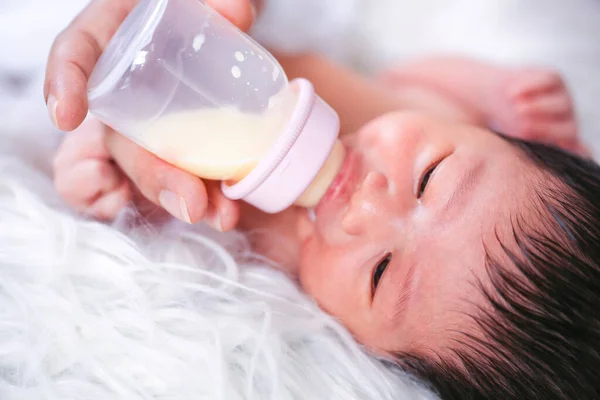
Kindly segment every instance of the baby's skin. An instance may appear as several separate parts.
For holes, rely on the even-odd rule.
[[[320,95],[340,113],[342,139],[349,153],[339,179],[316,209],[314,220],[305,209],[293,208],[276,215],[266,215],[245,204],[231,201],[221,194],[217,182],[204,182],[157,158],[92,118],[81,124],[86,110],[77,108],[83,102],[85,82],[95,60],[63,49],[76,45],[83,46],[90,37],[103,39],[89,48],[89,56],[106,42],[108,31],[78,35],[82,29],[90,29],[89,7],[107,18],[127,9],[107,1],[92,3],[57,42],[50,56],[46,90],[51,116],[58,127],[68,131],[54,161],[56,187],[66,202],[81,214],[110,221],[124,208],[133,203],[145,217],[165,218],[167,213],[191,224],[204,220],[220,231],[238,228],[249,233],[256,250],[279,262],[324,309],[341,320],[359,341],[378,354],[415,351],[438,352],[454,339],[451,332],[475,330],[466,315],[483,300],[473,283],[478,279],[485,283],[484,240],[493,250],[495,234],[502,235],[506,220],[529,195],[529,182],[542,174],[524,160],[515,148],[488,127],[513,137],[545,142],[585,155],[585,148],[580,144],[573,105],[565,84],[558,74],[544,69],[510,69],[462,58],[434,58],[392,68],[376,79],[366,79],[315,55],[276,55],[291,79],[302,75],[312,81]],[[244,19],[228,10],[224,15],[246,27],[251,23],[252,12]],[[239,0],[240,10],[248,5]]]

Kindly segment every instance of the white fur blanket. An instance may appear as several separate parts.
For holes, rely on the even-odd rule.
[[[243,237],[236,235],[215,235],[201,226],[190,228],[175,224],[159,232],[151,226],[127,229],[127,213],[115,228],[74,217],[55,196],[49,175],[49,159],[59,137],[50,127],[42,101],[41,86],[45,57],[52,39],[86,1],[0,0],[0,201],[0,399],[51,399],[414,399],[434,398],[404,375],[389,370],[363,353],[341,326],[324,314],[287,279],[249,252]],[[593,0],[456,0],[452,2],[441,0],[303,0],[303,8],[293,7],[299,0],[273,0],[255,34],[266,36],[283,23],[288,28],[277,44],[295,49],[314,48],[370,72],[400,59],[436,51],[456,51],[514,64],[535,62],[560,67],[573,87],[587,140],[598,150],[595,133],[600,126],[595,105],[600,92],[600,47],[596,46],[600,31],[600,4]],[[298,37],[290,27],[312,27],[311,35]]]
[[[74,218],[60,206],[47,177],[13,157],[2,156],[0,165],[0,398],[8,400],[50,399],[54,400],[153,399],[418,399],[434,398],[401,375],[393,373],[365,355],[340,325],[323,313],[285,277],[269,268],[266,261],[252,257],[243,238],[234,234],[212,237],[202,226],[194,229],[176,225],[158,232],[149,226],[125,230],[128,216],[124,214],[120,230],[94,222]]]

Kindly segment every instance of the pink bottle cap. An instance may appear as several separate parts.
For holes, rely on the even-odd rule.
[[[313,85],[305,79],[297,79],[292,82],[299,87],[299,99],[291,118],[282,134],[265,157],[252,172],[239,182],[231,186],[222,182],[222,192],[230,199],[244,201],[267,213],[277,213],[291,206],[306,190],[318,174],[330,155],[338,137],[340,125],[339,117],[335,111],[316,94]]]

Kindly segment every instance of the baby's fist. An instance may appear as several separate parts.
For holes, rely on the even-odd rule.
[[[113,162],[105,144],[106,131],[104,126],[95,119],[88,119],[76,130],[67,134],[55,156],[53,165],[55,186],[59,194],[67,204],[79,212],[101,220],[112,220],[132,199],[132,193],[130,183],[119,167]]]

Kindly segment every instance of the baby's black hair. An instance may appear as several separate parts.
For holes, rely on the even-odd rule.
[[[447,356],[431,356],[420,354],[397,354],[399,366],[430,383],[442,399],[488,399],[509,400],[600,399],[600,247],[600,167],[595,162],[578,157],[549,146],[506,138],[550,178],[537,193],[546,223],[543,228],[528,226],[521,217],[513,220],[514,246],[503,245],[503,257],[496,257],[487,251],[487,269],[491,285],[479,285],[488,304],[471,316],[484,335],[480,337],[463,336]]]

